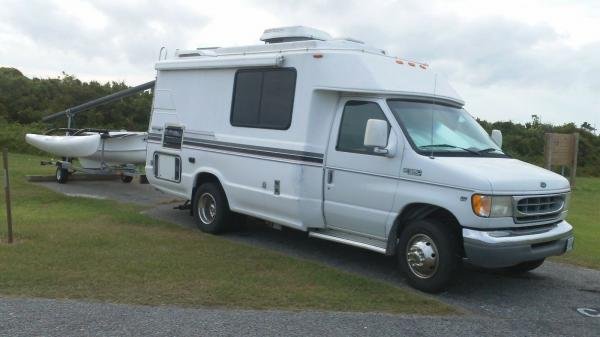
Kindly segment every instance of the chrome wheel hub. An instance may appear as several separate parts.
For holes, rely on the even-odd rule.
[[[198,204],[198,212],[200,220],[205,224],[211,224],[215,219],[217,211],[216,208],[216,203],[214,198],[210,193],[205,193],[200,196]]]
[[[412,236],[408,242],[406,250],[406,257],[408,265],[413,274],[424,279],[432,277],[438,269],[438,253],[437,248],[433,240],[428,236],[424,234],[417,234]]]

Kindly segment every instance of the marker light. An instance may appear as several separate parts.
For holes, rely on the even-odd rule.
[[[475,194],[472,197],[472,208],[474,213],[479,216],[484,217],[509,217],[513,215],[513,211],[512,196],[495,196]]]
[[[472,196],[472,200],[471,200],[473,212],[477,215],[483,217],[489,217],[491,210],[491,196],[489,196],[476,194]]]
[[[397,58],[395,62],[398,64],[404,64],[404,62],[402,60],[398,59]]]
[[[315,58],[320,59],[318,58],[323,58],[323,54],[319,53],[315,53],[317,54],[313,54],[313,58]]]

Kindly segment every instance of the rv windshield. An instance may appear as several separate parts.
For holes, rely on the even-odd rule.
[[[474,118],[464,109],[446,105],[422,102],[390,99],[388,105],[406,134],[416,151],[423,154],[462,156],[487,156],[502,157],[506,156]]]

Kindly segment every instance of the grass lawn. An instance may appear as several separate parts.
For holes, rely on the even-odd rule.
[[[68,197],[25,182],[25,174],[54,174],[52,168],[39,166],[39,157],[11,153],[10,162],[14,222],[17,244],[0,244],[0,295],[54,298],[87,299],[133,304],[229,307],[263,309],[270,308],[429,314],[446,314],[457,313],[451,307],[414,292],[337,270],[315,263],[286,256],[267,250],[233,242],[211,235],[154,220],[140,214],[141,207],[122,204],[112,201]],[[6,240],[4,193],[0,198],[0,235]]]
[[[575,238],[575,245],[573,251],[555,259],[558,261],[570,263],[591,268],[600,269],[600,178],[577,178],[576,185],[573,191],[569,210],[568,221],[574,226]]]

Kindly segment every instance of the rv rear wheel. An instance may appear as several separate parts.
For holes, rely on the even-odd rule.
[[[60,166],[58,166],[56,170],[56,178],[57,182],[61,184],[65,184],[68,180],[69,173],[67,169],[65,169]]]
[[[222,233],[229,228],[229,222],[231,215],[225,194],[221,186],[211,182],[204,183],[197,188],[193,200],[193,212],[196,223],[201,231],[214,234]]]
[[[442,291],[449,285],[455,276],[460,263],[459,242],[452,228],[447,224],[434,220],[423,219],[410,222],[400,235],[397,254],[400,267],[406,276],[410,285],[420,290],[433,293]]]
[[[123,183],[131,183],[133,179],[133,177],[131,176],[123,175],[122,174],[120,178]]]

